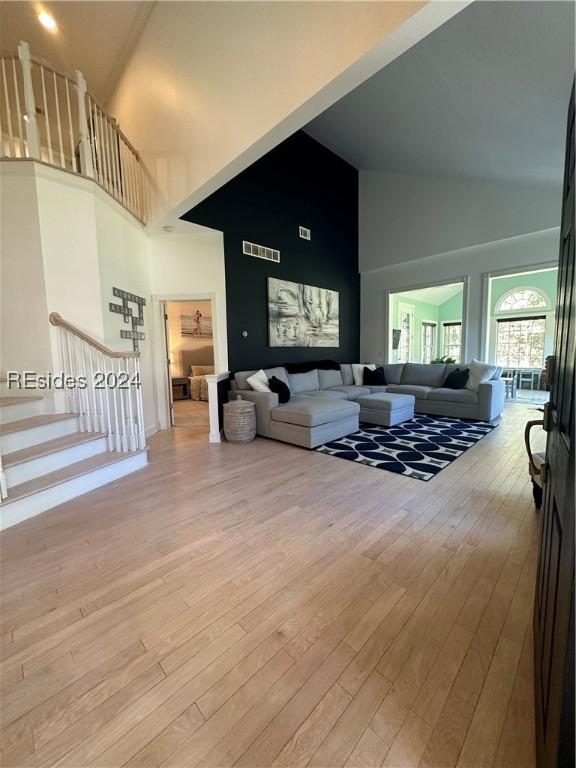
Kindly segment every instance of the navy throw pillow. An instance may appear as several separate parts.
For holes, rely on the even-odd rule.
[[[364,367],[363,378],[363,384],[370,386],[385,386],[387,383],[385,375],[384,369],[381,365],[374,370],[369,369],[368,367]]]
[[[279,403],[283,404],[288,402],[290,399],[290,390],[287,384],[276,377],[272,376],[268,381],[269,386],[271,391],[277,394],[279,399]]]
[[[444,382],[443,387],[456,390],[463,389],[465,388],[469,377],[469,369],[457,369],[451,372],[446,378]]]

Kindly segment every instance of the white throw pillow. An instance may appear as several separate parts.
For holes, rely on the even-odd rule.
[[[265,372],[262,369],[249,376],[246,380],[251,389],[255,391],[262,392],[271,392],[268,382],[268,378]]]
[[[354,379],[355,385],[359,386],[363,386],[363,376],[365,367],[371,370],[376,370],[376,364],[361,363],[363,364],[352,364],[352,368]]]
[[[481,383],[488,382],[497,371],[497,366],[482,362],[474,359],[468,366],[469,370],[469,377],[466,385],[466,389],[477,392]]]

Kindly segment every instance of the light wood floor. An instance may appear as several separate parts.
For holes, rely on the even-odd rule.
[[[192,427],[196,428],[198,433],[203,433],[207,435],[209,431],[209,416],[208,403],[203,401],[194,401],[187,399],[173,401],[175,427]]]
[[[523,425],[535,410],[514,404],[498,428],[428,484],[265,439],[246,445],[209,445],[192,430],[178,429],[152,438],[150,467],[2,533],[1,540],[3,613],[1,762],[6,766],[206,766],[439,766],[533,766],[531,620],[538,520],[532,504],[522,440]]]

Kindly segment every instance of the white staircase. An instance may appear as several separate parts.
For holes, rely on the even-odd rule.
[[[80,415],[73,413],[46,413],[46,399],[40,396],[20,396],[16,397],[0,397],[0,451],[7,495],[0,503],[0,531],[141,468],[147,465],[147,448],[125,453],[110,450],[107,432],[80,432]]]

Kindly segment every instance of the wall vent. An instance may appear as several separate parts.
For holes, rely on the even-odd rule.
[[[301,226],[299,226],[299,237],[306,240],[311,240],[311,230],[308,228]]]
[[[245,254],[277,263],[280,263],[280,251],[246,241],[243,241],[243,253]]]

